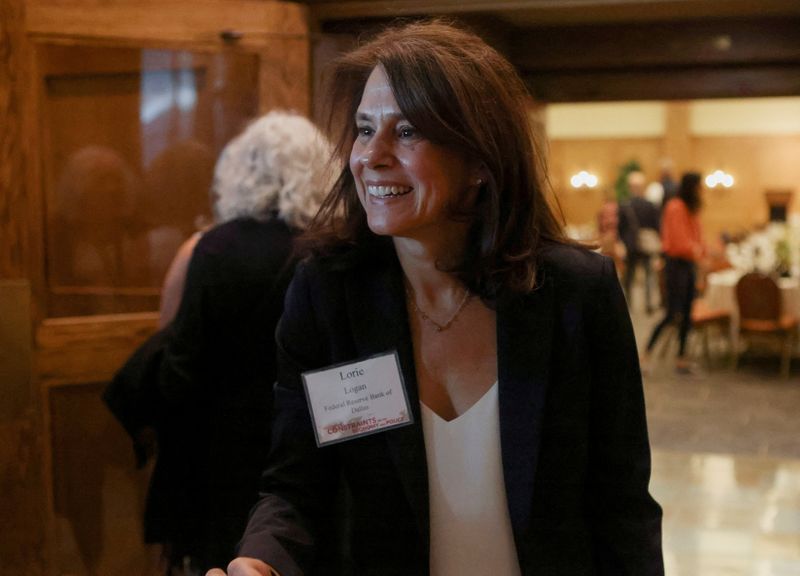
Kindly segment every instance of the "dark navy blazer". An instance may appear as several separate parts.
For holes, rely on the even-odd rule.
[[[254,509],[239,554],[264,559],[285,576],[333,573],[335,567],[327,551],[332,536],[344,532],[351,568],[358,575],[428,575],[429,531],[427,469],[412,348],[401,269],[392,245],[343,267],[316,259],[300,265],[287,295],[284,315],[278,327],[279,377],[276,387],[272,453],[262,480],[262,497]],[[503,298],[496,304],[501,450],[508,505],[522,574],[543,575],[663,576],[661,545],[661,508],[649,495],[650,457],[642,386],[634,334],[612,261],[582,248],[553,244],[542,250],[536,289],[526,295]],[[397,350],[415,421],[413,425],[317,449],[300,378],[301,372],[393,350]],[[345,527],[335,515],[335,502],[342,493],[341,479],[349,498]]]

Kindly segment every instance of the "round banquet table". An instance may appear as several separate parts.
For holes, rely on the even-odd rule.
[[[731,314],[731,337],[734,345],[738,344],[738,309],[735,290],[738,280],[744,275],[743,271],[732,269],[725,270],[708,274],[706,280],[706,289],[704,299],[711,310],[728,310]],[[800,317],[800,279],[793,277],[779,278],[777,282],[781,292],[783,313]],[[794,342],[800,341],[797,337]],[[797,345],[794,350],[797,352]]]

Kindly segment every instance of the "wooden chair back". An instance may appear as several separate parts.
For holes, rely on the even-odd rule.
[[[741,277],[736,286],[736,294],[739,311],[740,320],[754,320],[777,321],[781,318],[781,296],[779,287],[774,279],[764,274],[752,272]]]

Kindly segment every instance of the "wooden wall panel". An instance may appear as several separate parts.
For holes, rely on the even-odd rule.
[[[768,211],[764,193],[766,189],[794,189],[794,198],[789,207],[789,212],[800,212],[800,135],[694,137],[691,144],[692,150],[693,168],[707,174],[721,168],[733,175],[736,181],[732,189],[718,188],[705,190],[704,195],[705,208],[702,217],[706,238],[716,238],[723,231],[734,233],[751,229],[766,222],[768,218]]]
[[[657,178],[658,162],[662,154],[662,141],[658,138],[624,139],[558,140],[552,140],[549,144],[549,172],[551,183],[568,223],[581,226],[593,224],[606,194],[614,196],[614,187],[619,167],[635,159],[641,164],[648,178]],[[599,182],[595,189],[573,189],[570,184],[570,176],[582,170],[586,170],[598,176]]]
[[[143,504],[151,468],[135,470],[130,441],[102,403],[101,395],[105,385],[135,349],[157,328],[157,313],[103,316],[102,317],[47,320],[38,328],[35,337],[34,381],[41,386],[44,396],[45,480],[46,496],[39,501],[47,503],[47,534],[52,538],[50,563],[55,574],[100,575],[156,574],[154,553],[143,544],[142,518]],[[93,472],[86,477],[87,466]]]
[[[50,560],[47,533],[47,516],[44,493],[45,480],[42,463],[43,439],[40,429],[40,417],[36,409],[28,408],[18,419],[0,421],[0,481],[3,487],[3,498],[0,507],[0,517],[3,523],[2,537],[0,541],[0,555],[4,574],[23,574],[27,576],[44,576]]]
[[[258,87],[259,111],[278,106],[309,112],[309,37],[306,7],[289,2],[250,0],[0,0],[0,269],[0,280],[19,277],[26,296],[32,296],[31,309],[19,322],[29,329],[21,336],[32,348],[32,362],[11,399],[0,398],[0,483],[5,491],[0,499],[0,517],[7,530],[0,529],[0,572],[36,576],[60,574],[155,574],[142,541],[141,512],[149,470],[135,471],[129,441],[99,400],[102,388],[135,349],[157,328],[157,314],[150,313],[46,319],[47,285],[45,246],[48,234],[47,200],[43,186],[49,177],[46,159],[57,150],[52,144],[55,131],[67,143],[76,133],[69,124],[55,125],[48,116],[46,76],[71,78],[49,85],[55,91],[65,88],[69,94],[84,87],[85,67],[102,66],[102,51],[109,48],[185,51],[210,55],[243,55],[255,63],[249,78],[214,78],[215,82],[239,82]],[[252,90],[249,105],[231,97],[221,105],[252,116],[256,109],[256,92]],[[64,61],[57,61],[57,51],[42,55],[55,45],[83,50],[79,57],[70,52]],[[96,108],[106,126],[121,121],[120,112],[109,116],[107,108]],[[117,73],[126,63],[116,57],[99,75]],[[223,127],[237,133],[242,125],[228,120]],[[136,54],[133,70],[142,65]]]
[[[262,113],[274,108],[281,108],[293,110],[305,115],[310,115],[310,47],[308,38],[286,39],[269,39],[261,52],[260,87],[259,91],[260,97],[259,108]]]
[[[797,12],[796,0],[693,0],[689,1],[663,0],[649,0],[634,2],[587,0],[506,0],[502,1],[468,0],[304,0],[318,17],[330,20],[373,17],[410,16],[423,13],[446,14],[460,14],[472,12],[491,11],[520,26],[556,25],[565,23],[632,22],[659,20],[671,21],[695,17],[719,17],[721,13],[733,16],[759,16]]]
[[[27,57],[27,47],[24,35],[23,16],[23,5],[21,0],[1,0],[0,5],[0,127],[0,214],[0,278],[21,278],[26,276],[27,267],[26,182],[22,108],[24,100],[24,89],[28,80],[26,67]]]
[[[37,352],[35,375],[45,386],[69,385],[75,383],[108,381],[121,366],[131,352],[157,329],[158,313],[140,313],[136,314],[119,314],[86,318],[68,318],[47,320],[38,329],[35,336]]]
[[[753,229],[767,222],[768,214],[764,193],[769,188],[794,190],[795,196],[789,207],[789,212],[800,212],[800,135],[704,137],[679,136],[679,130],[669,130],[665,138],[640,139],[555,140],[550,142],[550,177],[569,225],[592,225],[606,190],[613,195],[613,187],[618,167],[632,159],[637,159],[642,165],[649,181],[658,178],[659,159],[668,155],[675,160],[677,177],[686,170],[699,170],[704,176],[721,168],[735,176],[736,182],[732,189],[718,188],[704,190],[704,208],[701,217],[707,242],[716,242],[722,232],[734,234]],[[600,183],[597,189],[573,189],[569,184],[570,176],[583,168],[598,175]],[[676,149],[682,143],[681,150]]]
[[[313,36],[311,49],[313,54],[311,60],[312,109],[311,118],[321,126],[325,126],[326,118],[325,119],[327,100],[326,75],[330,65],[339,55],[355,46],[356,42],[355,36],[350,34],[329,34],[321,33]]]
[[[40,402],[31,378],[30,362],[31,346],[31,290],[27,280],[30,270],[29,216],[28,149],[29,139],[25,137],[26,93],[30,75],[29,49],[24,33],[24,0],[0,0],[0,404],[0,484],[2,491],[0,498],[0,545],[1,573],[37,576],[45,575],[48,557],[46,492],[43,459],[44,441],[41,428]]]
[[[123,429],[114,419],[101,400],[104,382],[49,389],[48,394],[51,416],[53,464],[55,528],[58,546],[55,552],[60,574],[124,576],[157,574],[154,555],[143,554],[143,512],[150,468],[136,469],[131,442]]]
[[[705,68],[700,67],[648,69],[612,70],[523,72],[522,76],[529,90],[537,99],[550,102],[609,101],[638,100],[678,100],[711,98],[783,96],[800,94],[800,62],[790,62],[770,65]]]
[[[782,17],[722,19],[673,22],[636,23],[541,27],[516,34],[512,43],[512,61],[525,71],[606,70],[647,69],[733,65],[785,62],[800,62],[800,37],[797,33],[800,21],[796,16]]]
[[[232,30],[243,34],[241,43],[260,44],[270,35],[287,36],[307,36],[306,8],[291,2],[248,0],[197,0],[190,2],[183,0],[76,0],[69,2],[54,0],[29,0],[28,5],[27,29],[31,34],[105,39],[106,38],[168,42],[219,43],[221,31]]]
[[[47,552],[46,538],[45,485],[43,467],[43,442],[39,398],[32,385],[31,368],[30,291],[28,283],[23,280],[0,280],[0,484],[3,488],[0,500],[0,520],[4,526],[0,540],[0,573],[43,575]]]
[[[312,0],[312,14],[320,21],[322,31],[370,35],[400,15],[456,12],[505,55],[520,72],[533,96],[540,100],[551,102],[688,99],[697,98],[800,95],[800,4],[787,0],[769,10],[760,2],[742,0],[736,10],[729,1],[708,1],[703,11],[698,0],[662,3],[660,16],[652,0],[624,2],[496,2],[388,2],[337,2]]]
[[[195,231],[198,220],[210,221],[209,191],[216,159],[229,140],[257,115],[260,57],[246,50],[171,50],[108,46],[68,46],[48,42],[37,44],[37,59],[42,71],[42,115],[47,146],[43,155],[43,193],[46,221],[48,312],[49,317],[79,316],[157,310],[160,284],[179,245]]]
[[[676,168],[693,166],[692,159],[692,145],[690,134],[690,106],[688,102],[671,102],[666,108],[666,121],[663,148],[663,157],[671,159]],[[679,174],[676,170],[676,179]]]

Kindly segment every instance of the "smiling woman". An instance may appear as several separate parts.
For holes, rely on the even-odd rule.
[[[358,196],[366,214],[369,228],[373,233],[401,238],[421,239],[426,236],[431,240],[452,235],[445,230],[451,227],[461,230],[462,236],[468,228],[468,221],[452,219],[455,206],[472,210],[476,200],[482,169],[477,161],[470,162],[461,155],[429,141],[405,118],[397,103],[385,72],[379,65],[369,75],[358,110],[356,123],[358,135],[353,144],[350,156],[350,169],[354,179]]]
[[[277,333],[280,369],[276,389],[272,452],[263,479],[261,500],[253,511],[231,576],[339,574],[344,565],[356,574],[453,576],[582,575],[663,575],[660,538],[661,510],[648,493],[650,462],[640,371],[627,307],[610,260],[566,241],[545,197],[541,153],[535,146],[526,112],[527,92],[508,62],[474,34],[435,20],[390,29],[338,60],[331,77],[331,125],[338,129],[338,153],[344,168],[306,237],[312,254],[296,272]],[[352,387],[342,385],[341,376],[368,359],[392,359],[381,378],[359,377],[358,383],[382,391],[389,380],[401,383],[392,397],[407,397],[407,409],[394,418],[382,412],[380,395],[371,396],[344,426],[348,434],[329,446],[314,435],[326,407],[316,405],[309,390],[342,391],[327,404],[338,404]]]
[[[386,177],[393,172],[380,165],[381,178],[374,171],[361,169],[375,155],[417,173],[432,185],[442,183],[446,189],[458,188],[467,195],[442,198],[443,191],[427,202],[440,205],[451,221],[473,222],[467,227],[477,240],[466,244],[466,253],[453,256],[448,263],[471,289],[492,299],[508,288],[525,292],[535,285],[536,246],[541,239],[563,241],[562,228],[545,200],[543,156],[535,151],[527,114],[528,93],[512,66],[498,53],[472,35],[439,23],[388,30],[381,38],[342,57],[330,75],[329,125],[336,130],[339,156],[350,165],[323,208],[311,244],[322,253],[344,241],[370,242],[370,236],[363,233],[373,225],[369,211],[362,210],[356,187],[374,179],[376,187],[372,198],[403,194],[411,183]],[[388,142],[380,138],[391,127],[394,147],[386,149]],[[413,29],[417,39],[413,42],[403,41],[399,36]],[[420,204],[425,195],[417,191],[408,199]],[[423,44],[432,51],[421,59],[419,49]],[[424,212],[425,205],[414,207]]]

